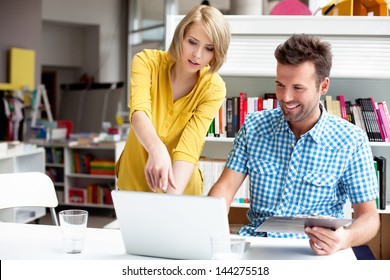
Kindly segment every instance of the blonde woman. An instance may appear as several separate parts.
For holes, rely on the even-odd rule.
[[[168,51],[152,50],[144,50],[133,57],[131,69],[130,100],[129,104],[131,129],[123,152],[116,166],[117,182],[119,190],[148,191],[198,195],[202,194],[202,177],[197,165],[204,143],[206,134],[211,122],[221,106],[226,94],[225,84],[217,72],[224,63],[230,41],[230,29],[226,20],[220,11],[212,6],[200,5],[191,9],[176,28],[170,47]]]

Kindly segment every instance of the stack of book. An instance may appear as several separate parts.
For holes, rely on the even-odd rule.
[[[111,190],[115,188],[109,184],[90,184],[85,188],[79,188],[75,187],[69,189],[68,196],[69,203],[84,204],[90,203],[91,204],[100,204],[111,205],[113,204],[111,196]]]
[[[99,175],[115,175],[115,162],[112,160],[100,160],[96,159],[90,161],[90,174]]]
[[[262,97],[248,97],[246,92],[240,92],[238,96],[229,97],[225,99],[219,111],[212,122],[208,131],[207,136],[218,137],[235,137],[238,131],[241,127],[244,121],[246,115],[253,112],[276,108],[278,104],[275,93],[267,93]]]
[[[220,176],[226,164],[226,160],[214,159],[210,159],[202,157],[198,163],[199,169],[201,170],[203,178],[203,195],[207,195],[212,187],[216,182]],[[249,181],[248,176],[244,181],[242,185],[235,195],[232,202],[237,203],[243,204],[245,203],[249,203]]]
[[[343,95],[339,95],[334,99],[329,95],[325,97],[325,102],[324,104],[328,113],[338,116],[356,125],[366,132],[370,142],[390,142],[390,116],[386,101],[376,102],[373,97],[355,99],[355,104],[350,101],[346,101]]]

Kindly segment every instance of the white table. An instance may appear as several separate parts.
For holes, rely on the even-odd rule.
[[[134,259],[139,260],[152,258],[126,254],[122,240],[120,231],[116,229],[107,229],[87,228],[86,240],[83,252],[79,254],[67,254],[62,252],[62,238],[60,227],[55,226],[30,224],[4,223],[0,223],[0,260],[6,260],[57,259],[64,260],[69,259],[76,260],[80,259],[89,260],[119,260]],[[288,239],[279,239],[252,237],[246,239],[252,244],[245,254],[245,259],[259,260],[286,260],[290,259],[299,260],[311,259],[316,260],[357,260],[352,249],[343,250],[329,256],[316,256],[309,247],[308,240]]]

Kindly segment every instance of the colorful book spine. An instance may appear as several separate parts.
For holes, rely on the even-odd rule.
[[[336,96],[336,98],[339,102],[340,104],[341,117],[346,120],[348,120],[346,106],[345,102],[345,98],[344,95],[340,95]]]
[[[244,122],[245,117],[247,113],[247,107],[248,107],[247,103],[248,99],[247,97],[247,93],[243,92],[240,92],[239,95],[240,100],[239,101],[239,124],[238,128],[241,128]]]
[[[385,142],[389,142],[390,136],[390,125],[388,120],[382,103],[380,103],[380,102],[376,104],[377,108],[377,112],[380,123],[382,127]]]

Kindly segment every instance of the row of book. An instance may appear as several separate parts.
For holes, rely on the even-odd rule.
[[[328,113],[338,116],[356,125],[366,132],[371,142],[390,142],[390,115],[389,110],[385,101],[377,102],[372,97],[355,99],[355,103],[345,100],[344,95],[338,95],[335,100],[328,94],[323,102]],[[267,93],[262,97],[248,97],[246,92],[240,92],[238,96],[229,97],[225,99],[220,109],[210,125],[207,136],[218,137],[234,137],[243,124],[246,114],[258,111],[276,108],[278,104],[275,93]]]
[[[218,137],[235,137],[237,132],[241,127],[244,121],[246,114],[253,112],[276,108],[278,104],[275,93],[267,93],[262,97],[248,97],[246,92],[240,92],[238,96],[226,97],[220,109],[213,120],[210,126],[208,131],[207,136]]]
[[[201,170],[203,178],[203,195],[207,195],[212,187],[220,176],[226,164],[226,160],[210,159],[202,157],[198,163],[199,169]],[[250,202],[249,195],[249,181],[248,177],[247,177],[240,188],[235,195],[232,202],[242,204]]]
[[[64,149],[59,147],[45,147],[46,162],[49,163],[59,164],[63,164],[64,162]]]
[[[105,175],[115,175],[115,161],[113,160],[100,159],[96,159],[90,154],[86,152],[80,151],[73,151],[73,171],[76,173],[82,174]]]
[[[379,196],[376,202],[377,202],[377,209],[384,210],[386,210],[386,177],[387,161],[385,157],[381,156],[375,156],[374,159],[374,165],[377,175],[378,180],[378,184]]]
[[[64,182],[64,173],[63,168],[59,167],[46,167],[46,173],[51,179],[54,183],[59,183]]]
[[[111,190],[115,187],[109,184],[90,184],[85,188],[70,188],[68,192],[68,197],[69,203],[86,204],[86,203],[91,204],[100,204],[111,205],[113,204],[111,194]]]
[[[328,112],[344,119],[356,125],[366,132],[370,142],[390,142],[390,115],[386,101],[376,102],[373,97],[355,99],[355,104],[351,101],[347,101],[343,95],[338,95],[335,100],[330,95],[326,95],[324,104]]]

